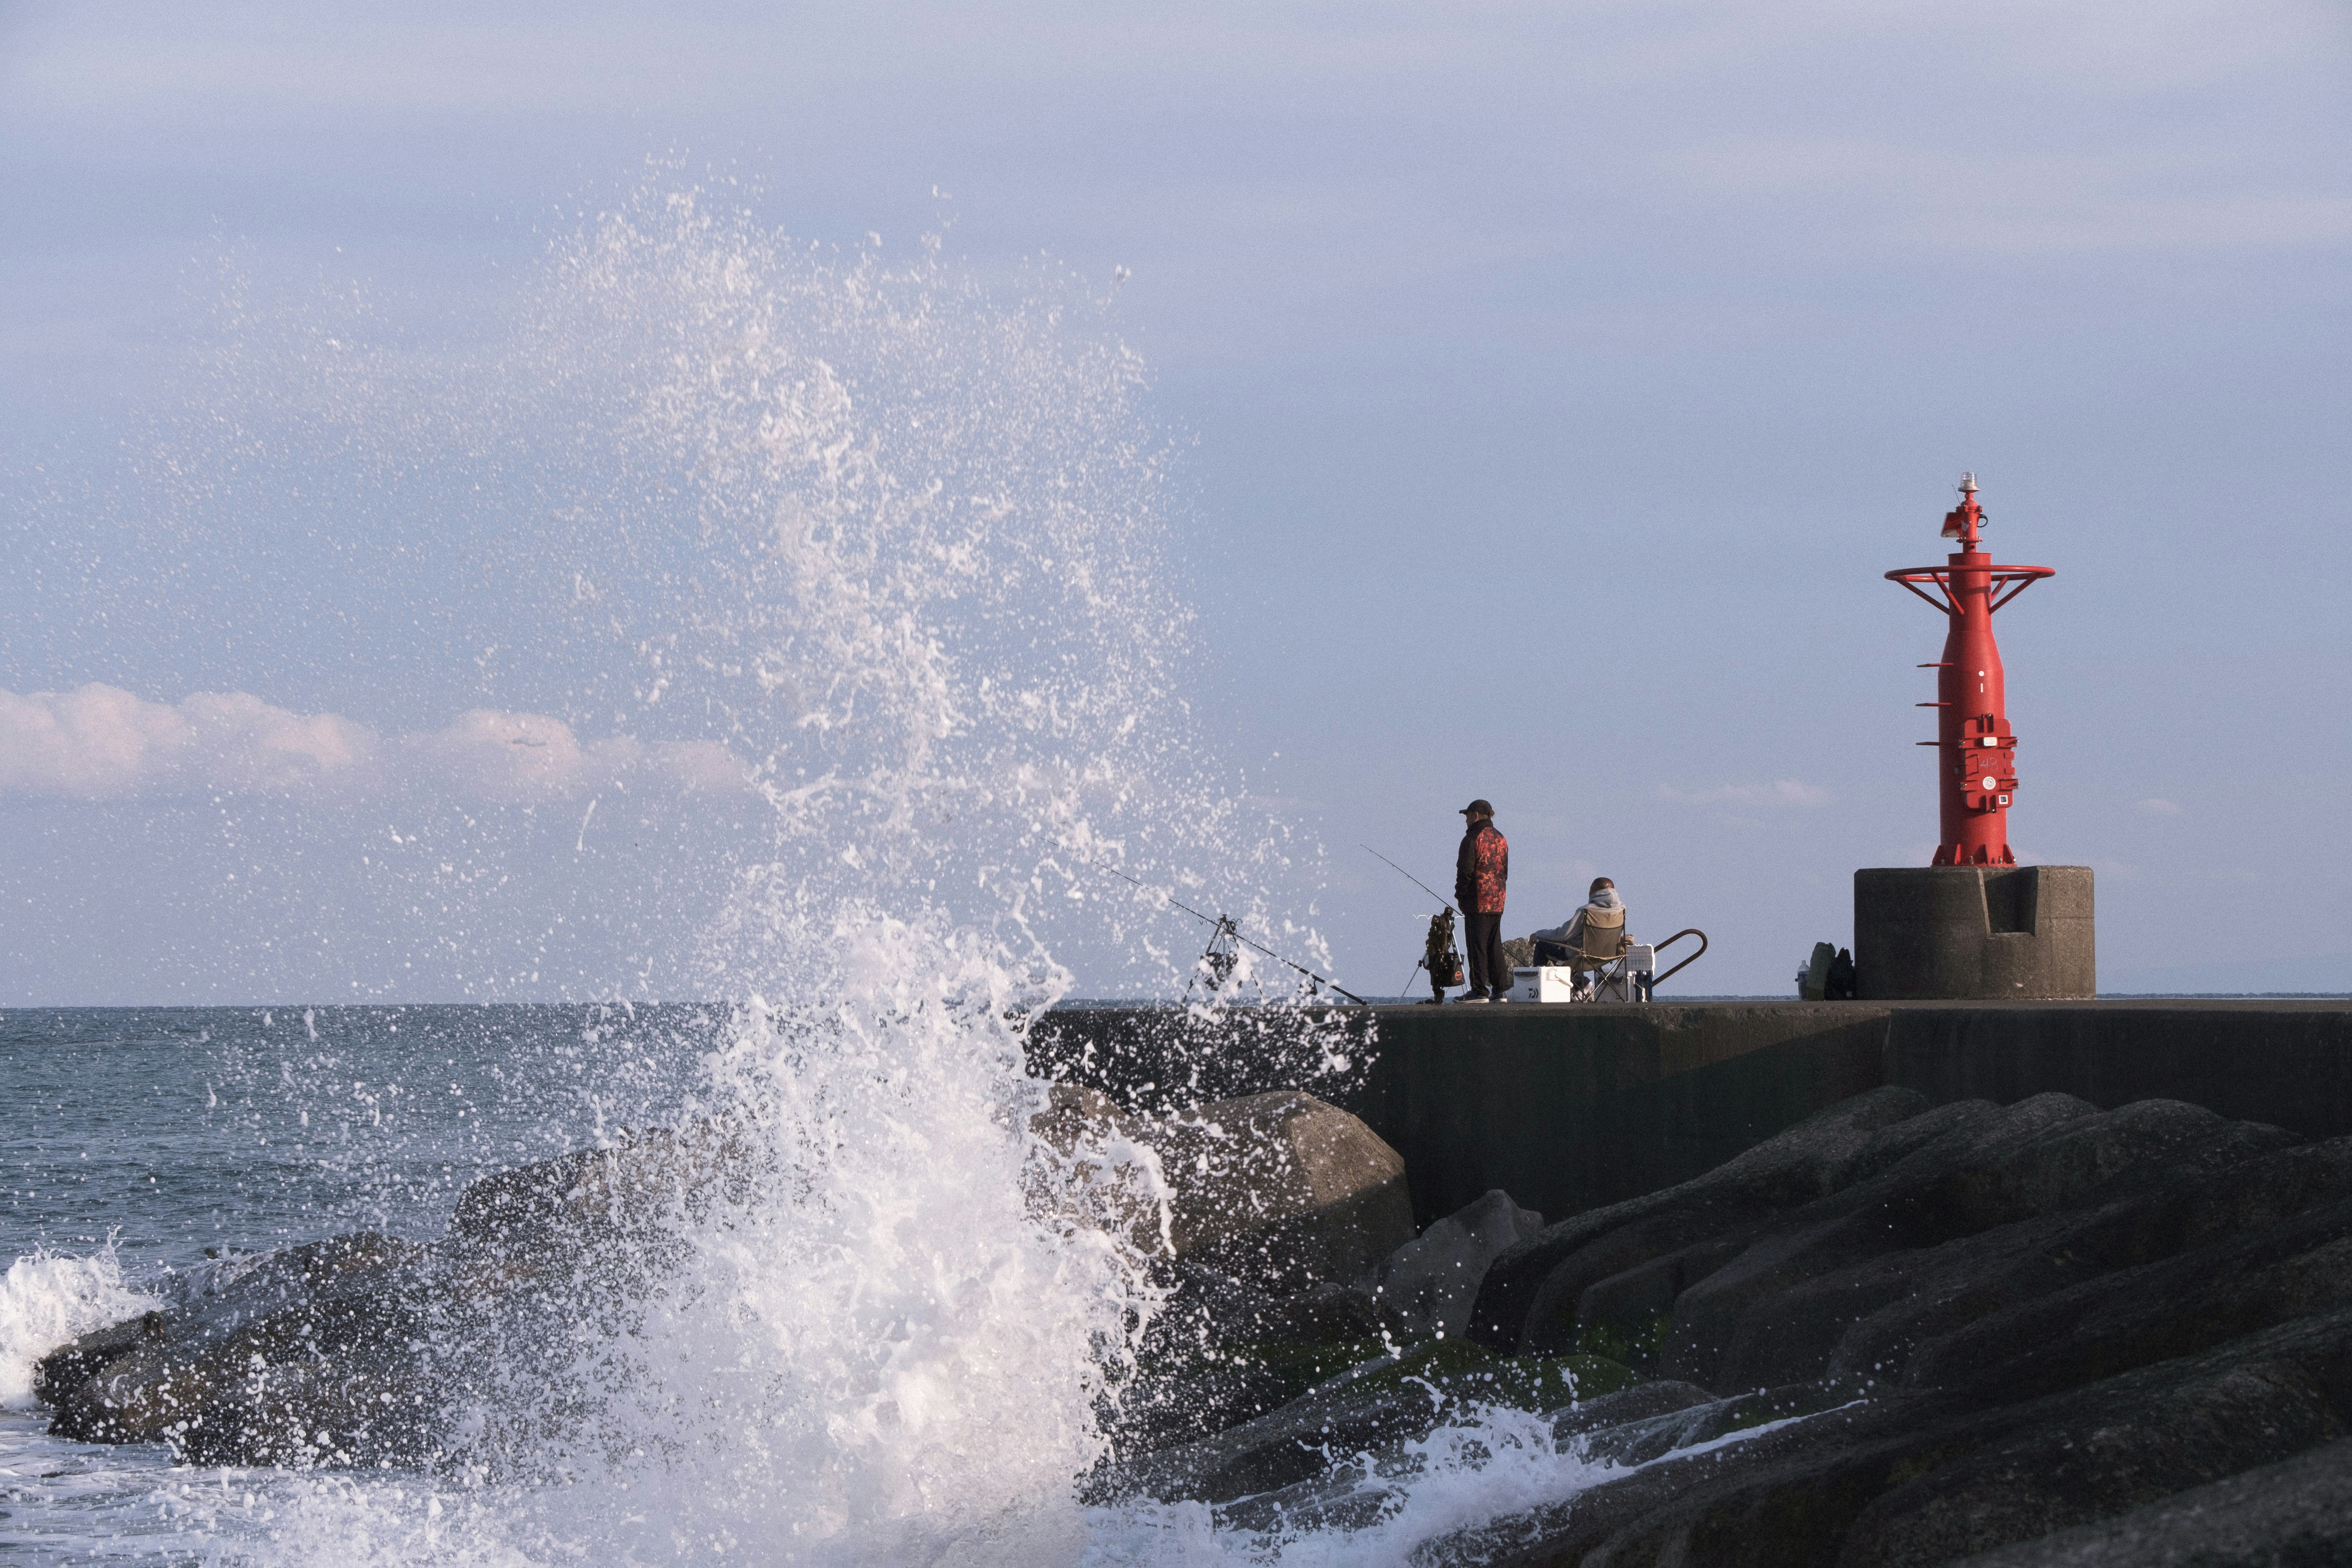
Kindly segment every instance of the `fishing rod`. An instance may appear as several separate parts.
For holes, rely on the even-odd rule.
[[[1436,899],[1449,912],[1454,910],[1450,901],[1437,895],[1435,891],[1396,863],[1367,845],[1360,843],[1360,847],[1381,860],[1431,896]]]
[[[1172,895],[1154,888],[1118,868],[1101,862],[1087,861],[1090,865],[1119,877],[1144,890],[1159,893],[1169,904],[1212,925],[1218,934],[1211,940],[1213,952],[1218,941],[1227,937],[1250,947],[1318,983],[1328,986],[1357,1005],[1366,1005],[1363,999],[1332,981],[1284,957],[1275,951],[1243,935],[1231,917],[1211,917],[1174,899]],[[1228,955],[1222,970],[1230,972],[1231,960]]]

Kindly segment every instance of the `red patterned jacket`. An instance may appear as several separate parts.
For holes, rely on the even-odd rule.
[[[1465,913],[1501,913],[1505,909],[1508,866],[1508,839],[1486,818],[1466,830],[1458,851],[1454,893],[1457,905]]]

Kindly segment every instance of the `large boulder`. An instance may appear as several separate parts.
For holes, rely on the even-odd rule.
[[[1519,1207],[1507,1193],[1496,1188],[1453,1215],[1439,1219],[1381,1262],[1370,1277],[1371,1292],[1391,1331],[1407,1338],[1463,1334],[1486,1272],[1495,1258],[1538,1235],[1544,1227],[1541,1214]]]
[[[426,1245],[365,1232],[211,1261],[166,1281],[159,1308],[58,1347],[37,1363],[35,1391],[53,1409],[52,1432],[89,1442],[167,1442],[187,1461],[234,1464],[430,1464],[454,1452],[467,1413],[499,1379],[530,1381],[530,1366],[593,1302],[608,1326],[625,1323],[637,1287],[677,1248],[666,1220],[707,1206],[751,1171],[741,1143],[725,1124],[709,1121],[676,1131],[623,1131],[610,1147],[566,1154],[478,1179],[461,1194],[447,1236]]]
[[[1484,1279],[1467,1331],[1491,1348],[1528,1352],[1575,1332],[1574,1307],[1587,1286],[1666,1260],[1659,1279],[1640,1281],[1642,1294],[1627,1310],[1662,1310],[1681,1290],[1685,1269],[1710,1268],[1705,1252],[1723,1249],[1737,1227],[1837,1191],[1855,1178],[1872,1155],[1895,1140],[1927,1142],[1942,1129],[1916,1127],[1927,1101],[1915,1091],[1887,1087],[1840,1103],[1689,1183],[1561,1220],[1496,1258]],[[1703,1250],[1690,1260],[1675,1257],[1693,1247]]]
[[[1154,1118],[1124,1111],[1100,1092],[1057,1083],[1030,1126],[1047,1143],[1072,1159],[1122,1157],[1124,1151],[1149,1149],[1164,1176],[1166,1208],[1129,1202],[1122,1214],[1132,1238],[1145,1253],[1180,1259],[1265,1294],[1286,1295],[1361,1281],[1396,1248],[1415,1239],[1409,1190],[1402,1158],[1357,1117],[1303,1091],[1280,1091],[1211,1102],[1175,1116]]]
[[[1446,1419],[1468,1416],[1496,1404],[1558,1407],[1552,1436],[1591,1445],[1595,1456],[1616,1459],[1639,1448],[1641,1459],[1716,1434],[1701,1418],[1655,1424],[1659,1416],[1726,1403],[1685,1384],[1644,1384],[1635,1389],[1624,1369],[1583,1360],[1555,1362],[1511,1361],[1459,1342],[1432,1342],[1360,1362],[1264,1415],[1198,1439],[1127,1459],[1089,1478],[1087,1494],[1098,1500],[1131,1497],[1227,1504],[1272,1493],[1273,1511],[1298,1514],[1333,1456],[1375,1455],[1400,1470],[1409,1463],[1405,1450]]]
[[[1415,1236],[1406,1172],[1401,1156],[1358,1118],[1306,1093],[1289,1090],[1213,1102],[1159,1129],[1156,1141],[1172,1194],[1170,1240],[1174,1254],[1265,1288],[1288,1291],[1359,1280]]]
[[[79,1338],[45,1356],[36,1370],[36,1391],[54,1410],[52,1432],[92,1442],[169,1442],[189,1459],[249,1463],[416,1461],[435,1451],[431,1428],[442,1401],[425,1396],[429,1368],[417,1334],[432,1266],[426,1248],[364,1232],[264,1254],[228,1258],[183,1277],[163,1309]]]
[[[621,1130],[608,1146],[577,1151],[478,1178],[461,1193],[450,1223],[454,1241],[515,1253],[609,1245],[621,1239],[643,1239],[681,1214],[700,1211],[719,1196],[742,1197],[758,1163],[734,1124],[719,1119],[704,1119],[679,1129]]]
[[[1355,1364],[1383,1354],[1391,1332],[1372,1293],[1372,1275],[1391,1254],[1415,1238],[1402,1160],[1359,1119],[1308,1094],[1286,1090],[1209,1102],[1176,1114],[1130,1113],[1094,1090],[1057,1083],[1031,1127],[1066,1163],[1058,1198],[1083,1220],[1121,1227],[1155,1267],[1167,1293],[1139,1349],[1139,1369],[1107,1399],[1105,1413],[1117,1453],[1129,1457],[1202,1438],[1273,1410]],[[1134,1172],[1106,1182],[1103,1165],[1146,1161],[1161,1176],[1160,1201],[1146,1201]]]

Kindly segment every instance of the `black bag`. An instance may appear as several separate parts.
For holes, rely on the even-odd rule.
[[[1466,984],[1462,958],[1456,948],[1453,910],[1449,909],[1433,917],[1425,949],[1426,963],[1434,983],[1440,986],[1452,987]]]
[[[1857,996],[1857,980],[1855,965],[1849,950],[1840,948],[1828,967],[1824,990],[1824,1000],[1850,1000]]]

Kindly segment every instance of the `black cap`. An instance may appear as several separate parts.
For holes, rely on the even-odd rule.
[[[1482,798],[1472,800],[1467,806],[1461,808],[1458,814],[1468,816],[1482,815],[1491,817],[1494,814],[1494,809],[1490,803]]]

